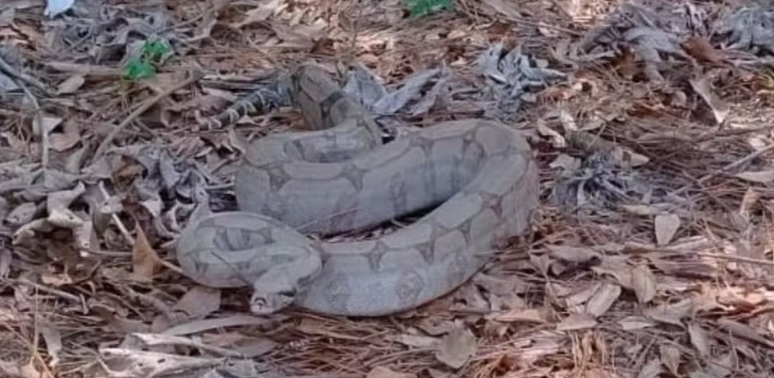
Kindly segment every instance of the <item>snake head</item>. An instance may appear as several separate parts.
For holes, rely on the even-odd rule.
[[[282,290],[274,290],[270,292],[263,290],[260,291],[256,290],[252,293],[250,300],[250,310],[253,314],[260,315],[270,315],[292,304],[296,295],[296,291],[293,287]]]
[[[311,284],[322,272],[322,261],[320,255],[310,248],[287,245],[279,246],[285,254],[299,257],[294,260],[283,264],[278,264],[268,269],[253,282],[253,291],[249,303],[251,312],[258,315],[267,315],[277,312],[290,305],[301,295],[305,293]]]

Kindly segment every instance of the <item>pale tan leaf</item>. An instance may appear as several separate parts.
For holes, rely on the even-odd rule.
[[[386,367],[379,366],[371,370],[366,376],[366,378],[416,378],[416,375],[407,373],[399,373],[392,370]]]
[[[40,331],[45,341],[48,354],[52,360],[48,363],[52,367],[58,366],[59,360],[59,354],[62,350],[62,338],[61,334],[54,324],[48,323],[40,327]]]
[[[709,354],[710,351],[709,340],[708,336],[705,330],[698,325],[692,322],[688,323],[688,330],[690,337],[691,344],[696,348],[702,358],[706,358]]]
[[[660,214],[655,217],[655,222],[654,222],[657,244],[661,247],[670,243],[680,226],[680,217],[674,214]]]
[[[264,355],[274,350],[278,347],[278,343],[273,341],[269,339],[262,338],[260,339],[254,340],[246,343],[242,343],[234,349],[238,352],[245,358],[256,358]]]
[[[102,348],[99,350],[101,361],[104,361],[103,367],[108,371],[106,376],[115,377],[159,377],[166,376],[183,371],[188,371],[206,366],[211,365],[210,358],[198,357],[180,356],[168,353],[122,348]],[[111,368],[117,369],[115,372]]]
[[[745,219],[749,219],[750,215],[750,211],[753,207],[759,200],[761,198],[761,194],[752,187],[748,187],[743,197],[739,207],[739,214],[743,216]]]
[[[276,1],[271,1],[267,4],[263,4],[244,13],[246,17],[242,20],[231,25],[236,29],[240,29],[245,26],[266,21],[272,14],[276,5]]]
[[[646,316],[655,320],[680,327],[684,326],[682,320],[692,314],[694,310],[693,299],[689,298],[676,303],[664,304],[653,308],[649,308],[644,311]]]
[[[613,276],[622,287],[629,289],[633,289],[633,284],[632,271],[631,267],[627,266],[614,266],[600,266],[592,267],[593,271],[600,274],[607,274]]]
[[[405,334],[400,334],[391,339],[398,343],[411,347],[418,348],[430,348],[434,347],[439,343],[439,339],[435,337]]]
[[[506,18],[514,21],[521,20],[521,16],[515,5],[509,2],[502,0],[485,0],[484,3]]]
[[[586,312],[585,305],[597,292],[604,283],[598,282],[596,283],[591,283],[583,285],[577,285],[574,287],[562,287],[555,285],[551,286],[560,290],[552,291],[553,294],[558,297],[564,297],[564,307],[571,313],[579,313]]]
[[[51,148],[59,152],[65,151],[77,145],[81,140],[81,130],[77,123],[71,120],[64,123],[63,128],[64,129],[62,133],[51,133],[49,138]]]
[[[662,371],[661,362],[657,359],[651,359],[642,367],[641,371],[637,374],[637,378],[655,378],[659,377]]]
[[[701,77],[689,80],[692,87],[702,98],[712,110],[718,124],[722,124],[731,110],[727,104],[714,94],[712,87],[706,77]]]
[[[661,361],[663,365],[667,367],[671,373],[675,376],[679,376],[679,372],[681,357],[681,352],[677,347],[670,343],[660,343],[659,348],[659,352]]]
[[[736,177],[748,181],[758,183],[769,183],[774,181],[774,170],[766,170],[762,171],[748,171],[739,173],[734,175]]]
[[[735,367],[738,366],[738,361],[735,356],[739,355],[735,352],[725,353],[721,358],[713,358],[714,363],[709,365],[708,369],[714,377],[720,378],[724,378],[728,377],[734,373]]]
[[[511,310],[502,314],[493,316],[494,320],[502,322],[534,323],[540,324],[545,323],[547,314],[543,311],[536,309],[528,308],[530,309],[519,309]]]
[[[71,229],[83,227],[85,221],[69,209],[70,205],[85,192],[85,187],[82,182],[78,182],[77,186],[70,190],[65,190],[49,193],[46,202],[48,213],[47,221],[56,226]]]
[[[558,149],[562,149],[566,147],[567,143],[564,137],[559,133],[547,126],[545,120],[539,118],[536,123],[537,133],[542,136],[548,137],[551,141],[552,146]]]
[[[221,300],[221,290],[197,285],[187,292],[173,307],[173,309],[182,311],[192,318],[202,318],[216,311],[220,308]]]
[[[592,315],[587,313],[579,313],[577,314],[572,314],[564,319],[558,324],[556,329],[559,331],[567,331],[580,330],[585,329],[594,328],[598,323]]]
[[[722,327],[734,335],[745,339],[757,342],[770,348],[774,348],[774,341],[769,340],[760,335],[760,333],[747,325],[725,318],[722,318],[717,321]]]
[[[646,304],[652,300],[656,293],[656,283],[655,276],[647,265],[641,264],[632,269],[632,288],[641,304]]]
[[[643,317],[639,316],[629,316],[619,321],[618,322],[622,329],[628,331],[633,330],[637,330],[655,326],[655,322]]]
[[[575,158],[570,155],[562,153],[557,156],[553,161],[549,163],[549,167],[553,169],[559,168],[563,171],[571,172],[575,171],[580,167],[581,163],[580,159]]]
[[[163,333],[169,335],[184,335],[191,334],[228,327],[250,326],[257,327],[267,327],[275,321],[280,321],[282,317],[279,319],[269,319],[243,315],[236,315],[227,317],[192,321],[188,323],[178,325],[164,330]]]
[[[63,119],[55,116],[41,115],[40,120],[40,127],[47,133],[49,133],[57,127],[62,123]],[[36,128],[35,133],[39,135],[40,131]]]
[[[609,283],[605,283],[598,289],[588,302],[586,306],[586,311],[596,317],[604,315],[618,298],[622,291],[620,285]]]
[[[49,369],[44,369],[40,371],[36,368],[34,359],[29,359],[26,363],[22,365],[17,362],[8,362],[0,359],[0,376],[4,377],[21,378],[54,378],[49,372]]]
[[[137,278],[151,282],[155,271],[159,264],[160,259],[155,251],[150,244],[139,224],[136,224],[135,228],[137,233],[132,253],[133,271]]]
[[[645,205],[621,205],[621,208],[627,212],[636,215],[640,215],[644,216],[656,214],[661,211],[660,210],[651,206]]]
[[[465,365],[470,358],[475,355],[478,349],[477,341],[474,335],[467,328],[455,327],[452,331],[443,338],[439,344],[435,354],[437,360],[454,369],[458,369]]]
[[[58,94],[69,94],[74,93],[81,88],[85,81],[84,76],[77,74],[70,77],[63,82],[58,85],[56,92]]]
[[[600,254],[596,251],[590,248],[576,247],[561,245],[547,245],[547,247],[551,252],[551,256],[561,260],[576,263],[584,263],[600,257]]]

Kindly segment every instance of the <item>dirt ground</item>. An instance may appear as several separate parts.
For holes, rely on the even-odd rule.
[[[398,0],[221,0],[159,1],[77,0],[56,15],[43,0],[4,0],[0,5],[0,263],[0,376],[5,377],[391,377],[693,377],[774,377],[774,262],[771,220],[774,208],[772,118],[774,6],[763,2],[499,0],[431,2],[452,6],[436,10]],[[541,175],[541,204],[528,235],[497,254],[482,272],[454,292],[412,311],[378,318],[332,317],[292,308],[266,318],[249,314],[249,289],[218,290],[201,286],[182,274],[174,255],[174,241],[200,204],[215,211],[233,208],[232,171],[241,156],[240,141],[304,128],[297,109],[287,108],[246,115],[234,123],[213,128],[208,122],[245,94],[269,83],[296,63],[313,61],[336,74],[359,63],[394,91],[423,73],[438,70],[403,106],[397,106],[383,120],[425,127],[442,120],[478,117],[495,118],[528,134]]]

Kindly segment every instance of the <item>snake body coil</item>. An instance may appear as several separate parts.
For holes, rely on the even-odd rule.
[[[212,215],[190,223],[178,240],[178,259],[185,274],[203,285],[215,287],[243,287],[246,279],[254,284],[250,310],[260,314],[271,313],[291,304],[324,314],[359,316],[381,316],[417,307],[447,293],[464,283],[488,261],[492,251],[506,247],[509,238],[526,232],[531,212],[538,206],[538,173],[526,140],[516,131],[498,122],[474,119],[443,122],[427,128],[412,129],[393,142],[382,144],[380,130],[367,112],[344,92],[319,68],[307,64],[291,75],[291,94],[314,131],[270,135],[251,144],[236,175],[235,191],[240,211]],[[295,229],[325,234],[364,229],[432,205],[437,207],[412,225],[372,240],[332,243],[311,240]]]

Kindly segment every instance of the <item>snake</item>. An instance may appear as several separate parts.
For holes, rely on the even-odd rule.
[[[529,233],[531,216],[539,206],[539,173],[525,134],[499,121],[477,118],[441,121],[429,126],[406,126],[391,140],[386,140],[380,127],[362,104],[344,92],[328,72],[317,64],[303,63],[294,68],[284,79],[285,87],[310,130],[270,133],[249,143],[235,171],[233,187],[237,211],[214,212],[190,221],[182,230],[175,249],[182,273],[201,285],[216,288],[253,287],[248,303],[251,314],[270,315],[291,306],[321,314],[361,317],[385,316],[414,309],[454,291],[487,265],[495,253],[511,246],[514,238]],[[392,220],[415,213],[417,220],[394,231],[366,238],[340,238],[334,242],[329,236],[372,230]]]

